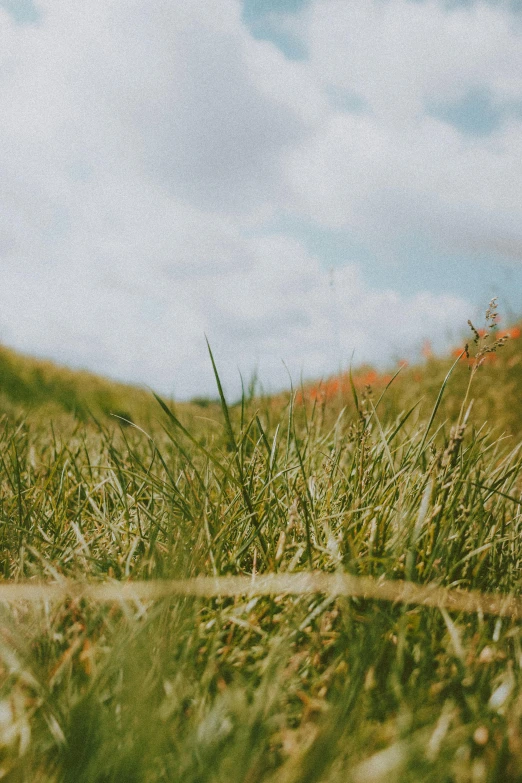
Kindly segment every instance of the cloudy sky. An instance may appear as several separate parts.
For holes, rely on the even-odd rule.
[[[401,357],[414,357],[425,336],[441,349],[498,293],[505,316],[522,312],[522,2],[421,0],[0,0],[0,341],[25,352],[150,386],[181,399],[215,392],[203,335],[208,335],[231,397],[239,391],[239,369],[247,379],[256,368],[265,387],[277,389],[293,378],[327,375],[350,360],[392,363]]]

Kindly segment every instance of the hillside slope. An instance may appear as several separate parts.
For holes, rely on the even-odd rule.
[[[364,397],[369,393],[375,403],[382,393],[386,389],[380,408],[380,416],[393,416],[418,404],[416,415],[421,417],[429,413],[449,371],[450,375],[439,409],[439,419],[455,420],[471,380],[468,402],[473,401],[473,419],[501,431],[514,435],[522,433],[522,338],[521,323],[502,330],[479,329],[476,334],[470,331],[469,338],[442,357],[434,355],[428,341],[424,346],[422,360],[415,364],[404,362],[382,374],[369,367],[363,367],[353,371],[352,378],[356,394]],[[351,406],[355,403],[349,372],[317,382],[308,384],[297,391],[296,402],[310,407],[330,403]]]
[[[36,411],[47,409],[52,413],[69,412],[81,419],[87,418],[89,414],[100,415],[116,414],[130,419],[138,419],[149,416],[153,406],[151,393],[140,388],[111,381],[86,371],[69,369],[48,361],[38,359],[21,354],[4,346],[0,346],[0,413],[15,413],[19,411]]]
[[[330,417],[343,407],[355,407],[351,379],[356,394],[363,398],[369,394],[375,403],[386,388],[379,410],[382,417],[392,417],[418,403],[415,416],[425,415],[433,404],[452,364],[456,362],[440,405],[439,418],[455,419],[472,373],[473,377],[471,397],[474,407],[474,418],[513,435],[522,432],[522,407],[517,403],[522,397],[522,352],[521,323],[502,330],[478,329],[478,342],[472,332],[467,343],[469,356],[462,355],[466,342],[441,357],[434,355],[428,341],[424,345],[422,358],[415,365],[402,362],[382,373],[369,366],[354,368],[350,378],[349,372],[305,384],[294,392],[296,407],[318,408],[327,405]],[[94,416],[119,416],[134,421],[148,421],[158,413],[158,406],[149,390],[113,381],[90,372],[61,367],[53,362],[32,358],[0,345],[0,413],[12,414],[43,411],[69,413],[82,420]],[[213,401],[198,397],[192,404],[184,403],[180,407],[187,413],[205,408],[205,415],[214,418],[220,407]],[[260,403],[276,409],[289,403],[289,391],[264,398]],[[484,351],[479,368],[474,371],[476,353]],[[496,340],[502,344],[491,350]],[[239,401],[233,408],[242,407]]]

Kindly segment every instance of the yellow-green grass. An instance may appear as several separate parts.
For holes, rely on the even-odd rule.
[[[47,405],[12,398],[0,429],[0,569],[4,581],[59,583],[66,578],[98,586],[145,579],[157,590],[158,580],[277,574],[278,578],[313,571],[387,582],[411,581],[420,594],[424,585],[483,594],[520,596],[522,551],[520,416],[515,399],[521,384],[518,341],[499,347],[497,362],[481,362],[497,339],[493,328],[471,348],[472,361],[432,357],[416,368],[404,368],[387,390],[378,383],[367,389],[357,374],[329,400],[288,393],[272,398],[246,398],[230,407],[221,395],[221,410],[179,406],[143,396],[141,427],[121,426],[114,417],[66,412],[50,416]],[[395,603],[385,591],[351,597],[320,586],[319,592],[220,595],[122,594],[96,601],[95,591],[3,603],[0,633],[0,774],[8,781],[246,783],[440,782],[515,781],[522,779],[522,631],[516,615],[494,616],[485,604],[433,605]],[[67,375],[77,395],[87,388]]]

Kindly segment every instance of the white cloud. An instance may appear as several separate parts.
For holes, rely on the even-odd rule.
[[[466,234],[483,231],[485,223],[493,233],[502,234],[508,223],[516,238],[522,216],[522,116],[508,113],[510,102],[522,102],[522,19],[510,13],[505,6],[479,2],[449,11],[435,0],[419,3],[402,0],[391,2],[360,0],[342,4],[334,0],[319,0],[309,5],[296,24],[310,52],[309,69],[316,84],[348,91],[362,98],[368,111],[356,114],[329,112],[320,130],[295,147],[287,159],[287,172],[293,183],[297,208],[324,224],[334,227],[350,225],[375,252],[397,255],[405,235],[414,232],[436,242],[448,242],[444,232]],[[426,104],[455,101],[477,86],[489,88],[495,102],[507,112],[499,131],[482,139],[467,138],[451,126],[429,116]]]
[[[340,3],[335,0],[317,0],[307,6],[298,25],[310,52],[313,66],[319,79],[341,87],[350,88],[365,98],[373,113],[391,123],[397,121],[401,127],[423,114],[423,102],[428,98],[438,100],[453,99],[465,93],[470,85],[489,83],[499,97],[520,97],[522,82],[521,18],[509,13],[507,5],[478,2],[448,10],[447,4],[433,0],[414,2],[410,0],[355,0],[349,3]]]
[[[311,62],[289,62],[268,42],[254,41],[241,23],[239,3],[225,0],[191,0],[187,3],[99,0],[84,4],[45,1],[39,26],[17,26],[0,11],[0,148],[0,337],[19,348],[187,396],[214,391],[203,335],[208,334],[232,395],[239,389],[237,366],[247,374],[257,365],[263,381],[278,387],[286,382],[285,360],[295,376],[328,373],[355,348],[360,361],[409,352],[427,331],[439,334],[468,318],[471,305],[454,296],[376,291],[366,285],[354,258],[336,273],[335,297],[325,265],[290,237],[262,235],[262,222],[288,206],[329,226],[349,225],[367,242],[392,255],[403,232],[423,229],[431,221],[433,234],[465,205],[470,231],[483,216],[502,212],[505,229],[519,218],[519,125],[514,121],[493,139],[470,148],[455,130],[420,115],[426,90],[449,96],[456,73],[487,75],[499,94],[515,96],[518,82],[496,58],[501,45],[517,63],[516,38],[499,11],[470,21],[490,59],[478,65],[481,54],[457,51],[465,17],[452,17],[452,33],[434,3],[316,3],[299,24],[312,52]],[[324,89],[329,83],[351,88],[364,97],[372,111],[354,116],[331,110]],[[423,63],[421,36],[434,41]]]

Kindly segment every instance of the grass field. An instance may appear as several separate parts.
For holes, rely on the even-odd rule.
[[[48,594],[0,603],[0,779],[19,782],[124,783],[175,781],[181,783],[385,783],[522,781],[522,630],[519,619],[479,608],[467,611],[327,592],[255,594],[255,589],[228,595],[117,598],[119,583],[215,576],[291,575],[309,570],[495,594],[520,594],[522,558],[522,351],[517,326],[501,334],[493,305],[482,332],[471,331],[467,355],[462,345],[455,356],[433,357],[427,349],[422,363],[385,376],[368,368],[272,397],[247,395],[238,403],[173,404],[148,394],[25,359],[5,349],[0,355],[1,574],[4,582],[63,584],[63,597]],[[115,587],[115,597],[104,601],[69,590],[67,579]],[[138,426],[107,415],[114,412]]]

